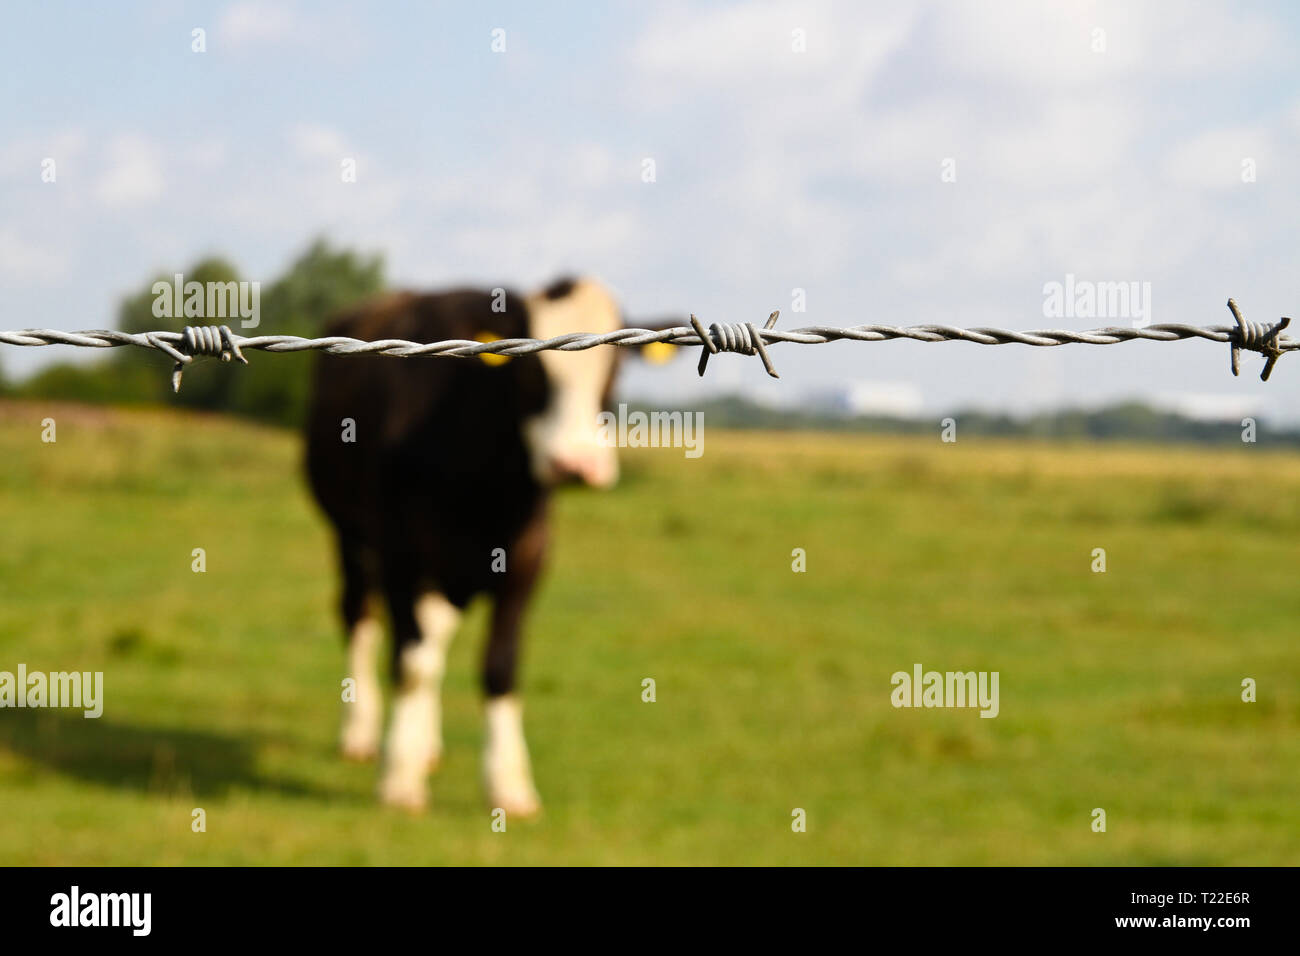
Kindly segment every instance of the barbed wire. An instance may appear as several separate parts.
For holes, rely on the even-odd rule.
[[[762,330],[749,323],[712,324],[707,328],[692,314],[691,325],[657,330],[626,328],[604,333],[572,333],[547,339],[520,338],[477,341],[455,339],[433,342],[392,339],[369,341],[341,336],[310,338],[288,335],[239,336],[227,326],[186,327],[182,332],[159,331],[136,333],[108,330],[68,332],[46,329],[0,331],[0,344],[19,346],[67,345],[90,348],[142,347],[162,351],[174,359],[173,386],[178,392],[184,368],[200,355],[247,363],[243,349],[276,352],[322,351],[334,355],[435,356],[464,358],[487,355],[514,357],[545,351],[581,351],[600,346],[639,347],[660,342],[678,346],[703,346],[698,371],[703,376],[710,355],[728,351],[760,357],[768,374],[779,379],[766,347],[775,343],[822,344],[843,340],[869,342],[903,339],[925,342],[962,341],[983,345],[1025,345],[1045,348],[1072,344],[1109,345],[1138,340],[1168,342],[1197,338],[1231,345],[1231,371],[1238,376],[1240,350],[1258,351],[1267,359],[1260,378],[1267,382],[1278,359],[1285,351],[1300,350],[1300,340],[1281,334],[1291,320],[1285,317],[1272,325],[1246,321],[1231,298],[1227,304],[1237,324],[1233,326],[1202,327],[1184,324],[1160,324],[1141,327],[1111,327],[1080,331],[1054,329],[1019,331],[985,327],[965,328],[936,324],[903,327],[873,324],[848,327],[814,326],[791,330],[774,329],[779,312],[771,312]]]

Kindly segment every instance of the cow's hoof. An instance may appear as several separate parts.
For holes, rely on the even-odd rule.
[[[360,762],[368,762],[376,759],[379,753],[380,735],[377,727],[371,725],[369,721],[357,719],[345,721],[340,736],[340,751],[345,760]]]
[[[366,742],[343,740],[340,750],[343,758],[349,762],[366,763],[372,762],[378,757],[378,745]]]
[[[513,792],[497,794],[491,797],[489,801],[493,809],[500,809],[504,810],[508,819],[533,819],[540,815],[542,808],[538,794],[531,787]]]
[[[427,807],[427,789],[422,781],[397,780],[386,777],[380,787],[380,800],[386,806],[412,813],[422,813]]]

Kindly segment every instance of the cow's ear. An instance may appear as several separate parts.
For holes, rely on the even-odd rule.
[[[652,342],[644,345],[627,347],[640,358],[650,364],[666,364],[682,354],[682,347],[668,342]],[[626,327],[659,331],[672,328],[683,328],[687,331],[691,331],[689,321],[675,318],[649,320],[631,320],[626,322]]]
[[[554,281],[542,291],[542,295],[548,300],[557,300],[569,296],[574,290],[577,284],[577,280],[569,276],[564,276]]]

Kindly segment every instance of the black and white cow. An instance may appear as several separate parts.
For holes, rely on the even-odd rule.
[[[598,442],[597,416],[609,398],[620,349],[603,347],[577,352],[463,359],[322,356],[316,368],[307,429],[307,470],[312,490],[336,531],[342,574],[342,607],[356,701],[346,705],[341,744],[345,757],[368,760],[379,754],[383,706],[374,664],[383,637],[374,599],[383,596],[392,628],[395,698],[383,760],[380,799],[392,805],[418,810],[426,804],[426,777],[441,757],[440,687],[448,648],[466,604],[480,593],[494,602],[482,673],[486,700],[485,783],[489,804],[519,816],[539,811],[515,688],[522,616],[541,569],[547,543],[547,491],[566,480],[608,488],[618,476],[616,451]],[[599,333],[623,326],[614,298],[592,280],[563,280],[531,296],[464,290],[435,294],[397,294],[357,309],[334,322],[328,333],[368,340],[395,338],[426,342],[448,339],[543,338],[579,331]]]

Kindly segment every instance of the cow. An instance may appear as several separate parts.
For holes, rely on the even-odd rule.
[[[550,489],[567,481],[608,489],[618,478],[616,451],[599,441],[597,417],[609,400],[620,350],[611,346],[575,352],[548,351],[519,357],[409,358],[322,355],[315,367],[306,428],[306,471],[313,494],[334,529],[342,581],[340,602],[354,699],[345,706],[340,748],[347,759],[379,758],[383,706],[375,661],[383,640],[377,598],[383,597],[392,632],[391,668],[395,695],[382,760],[380,799],[390,805],[418,812],[427,804],[426,776],[438,765],[442,751],[440,689],[448,648],[465,607],[476,595],[487,595],[493,604],[481,674],[485,703],[484,783],[489,806],[526,818],[541,810],[523,732],[521,699],[516,691],[523,615],[542,569],[548,538],[547,507]],[[430,294],[398,293],[359,307],[333,320],[327,334],[368,340],[399,339],[427,342],[455,339],[547,338],[571,332],[607,333],[624,325],[612,294],[591,279],[562,279],[531,295],[466,289]]]

